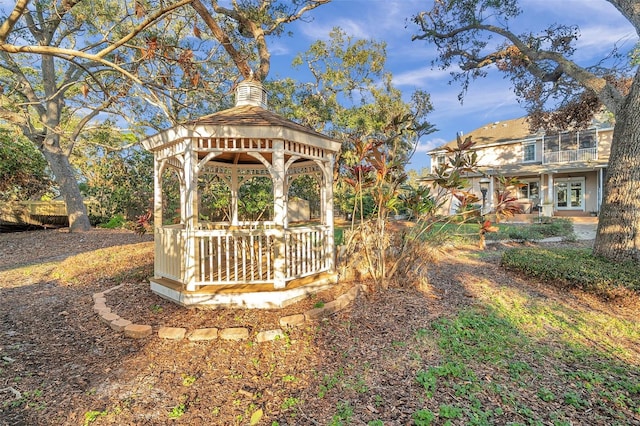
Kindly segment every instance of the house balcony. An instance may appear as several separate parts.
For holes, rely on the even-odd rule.
[[[574,150],[550,151],[544,153],[542,164],[560,164],[576,162],[584,162],[598,159],[598,150],[596,146],[592,148],[586,148]]]

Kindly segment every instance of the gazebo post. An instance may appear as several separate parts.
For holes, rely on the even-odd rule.
[[[274,289],[281,289],[286,287],[286,254],[285,231],[285,222],[287,213],[286,209],[285,194],[285,171],[284,142],[276,140],[273,143],[272,163],[271,174],[273,185],[275,235],[274,238]]]
[[[154,259],[161,259],[161,252],[163,248],[163,236],[161,236],[163,229],[163,203],[162,180],[162,173],[166,162],[158,160],[159,155],[156,151],[154,154],[154,193],[153,204],[154,226]],[[160,265],[158,261],[154,261],[154,276],[157,276],[164,266],[165,265]]]
[[[230,201],[231,213],[230,222],[232,226],[238,226],[238,196],[239,184],[238,173],[237,168],[233,167],[231,171],[230,197]]]
[[[335,252],[334,229],[334,212],[333,183],[333,155],[331,155],[329,161],[324,163],[322,167],[323,181],[323,197],[321,210],[323,208],[323,224],[329,227],[329,231],[327,237],[327,241],[325,245],[328,266],[330,270],[334,270],[335,266]]]
[[[186,244],[184,279],[187,291],[195,291],[196,287],[195,283],[196,279],[196,255],[195,232],[197,228],[198,202],[197,174],[196,170],[197,164],[197,158],[193,146],[193,139],[188,139],[184,160],[184,188],[185,196],[184,213],[186,237]]]

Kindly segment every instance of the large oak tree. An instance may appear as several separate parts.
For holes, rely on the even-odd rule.
[[[142,10],[139,2],[84,1],[80,0],[44,1],[18,0],[12,10],[0,9],[5,15],[0,26],[0,119],[18,128],[44,155],[66,204],[71,231],[86,231],[91,227],[78,185],[75,169],[71,165],[70,158],[75,142],[88,125],[109,113],[118,113],[126,109],[124,101],[134,84],[142,84],[138,71],[146,61],[155,57],[154,38],[141,39],[140,35],[161,19],[190,1],[184,0],[150,10]]]
[[[637,67],[632,69],[604,68],[600,62],[588,67],[579,65],[573,58],[580,32],[576,26],[555,24],[536,33],[529,32],[517,33],[510,23],[522,13],[518,0],[437,0],[431,9],[413,17],[419,29],[413,40],[426,40],[436,46],[439,56],[434,63],[446,69],[453,69],[454,80],[462,82],[464,88],[475,78],[485,76],[489,69],[496,68],[506,73],[511,79],[516,93],[528,108],[535,122],[550,127],[582,126],[603,104],[615,117],[615,126],[594,250],[595,254],[617,261],[630,260],[640,263],[640,74]],[[638,33],[640,29],[640,9],[636,0],[607,0],[629,21]],[[547,102],[560,99],[560,104]]]
[[[89,230],[89,223],[70,158],[78,138],[87,127],[98,123],[105,114],[116,114],[120,121],[130,120],[132,128],[142,123],[158,128],[189,118],[190,113],[219,108],[232,80],[229,65],[234,65],[244,78],[265,79],[270,67],[270,56],[266,36],[282,34],[284,25],[301,18],[304,13],[330,0],[273,1],[269,0],[232,0],[230,7],[222,7],[214,0],[203,3],[198,0],[162,1],[69,0],[47,1],[18,0],[12,8],[1,8],[0,35],[0,119],[16,125],[45,156],[67,205],[71,231]],[[204,23],[204,27],[196,21],[196,13]]]

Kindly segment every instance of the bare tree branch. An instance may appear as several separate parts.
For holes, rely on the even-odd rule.
[[[18,0],[13,10],[7,19],[3,23],[0,27],[0,43],[4,43],[12,30],[15,24],[23,14],[27,7],[29,0]]]

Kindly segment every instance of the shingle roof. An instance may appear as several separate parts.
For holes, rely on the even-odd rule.
[[[208,115],[185,123],[186,126],[208,125],[213,126],[279,126],[306,133],[319,137],[327,139],[332,139],[327,136],[315,131],[310,128],[285,118],[261,107],[250,105],[242,105]]]
[[[532,136],[526,116],[519,118],[498,122],[498,121],[487,124],[468,133],[463,135],[463,140],[470,135],[477,146],[487,145],[497,143],[523,139]],[[431,152],[436,152],[448,147],[453,147],[458,142],[454,139],[446,144],[432,150]]]

